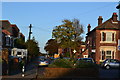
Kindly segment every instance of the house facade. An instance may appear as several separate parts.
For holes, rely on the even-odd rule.
[[[13,45],[15,45],[14,41],[17,39],[22,38],[25,42],[25,37],[20,31],[16,24],[12,24],[7,20],[0,20],[1,25],[0,26],[2,29],[1,33],[2,31],[1,35],[2,41],[2,58],[7,61],[8,61],[8,56],[11,55],[11,51],[15,46]]]
[[[103,20],[102,16],[99,16],[98,21],[98,26],[94,28],[94,29],[90,31],[90,29],[91,27],[89,23],[88,28],[88,32],[86,38],[86,47],[88,50],[88,56],[93,58],[97,63],[104,61],[106,59],[116,59],[120,60],[120,58],[118,48],[118,41],[120,34],[120,22],[118,21],[118,17],[117,13],[113,13],[112,17],[106,21],[104,22],[101,21]]]

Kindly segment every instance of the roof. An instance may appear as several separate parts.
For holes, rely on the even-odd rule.
[[[115,8],[120,9],[120,4]]]
[[[109,19],[96,27],[91,31],[88,33],[87,34],[87,35],[92,32],[96,30],[119,30],[119,21],[115,22],[114,23],[111,17],[110,19]]]
[[[26,37],[21,33],[19,34],[23,37]]]
[[[8,22],[10,24],[9,20],[0,20],[0,22]]]
[[[18,31],[19,29],[16,24],[11,24],[11,27],[13,27],[17,29]]]
[[[7,35],[12,35],[9,31],[5,30],[3,30],[1,31]]]
[[[117,22],[113,22],[111,18],[108,20],[96,27],[96,29],[119,29],[118,20]]]

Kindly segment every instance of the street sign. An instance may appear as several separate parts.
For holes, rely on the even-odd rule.
[[[120,39],[118,39],[118,49],[120,52]]]
[[[120,50],[120,46],[118,46],[118,50]]]
[[[72,52],[76,53],[78,51],[75,50]]]

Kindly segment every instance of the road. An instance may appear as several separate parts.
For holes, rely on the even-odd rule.
[[[99,78],[106,78],[113,79],[113,80],[117,78],[118,79],[120,79],[120,70],[118,69],[112,69],[108,70],[100,68],[99,71]]]

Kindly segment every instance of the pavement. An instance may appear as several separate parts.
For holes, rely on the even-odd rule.
[[[24,80],[25,79],[30,80],[34,78],[36,78],[37,65],[36,67],[37,63],[36,65],[35,60],[27,64],[24,75],[24,77],[22,77],[22,73],[20,72],[23,70],[18,70],[13,72],[12,71],[10,75],[0,76],[1,78],[2,76],[2,80],[11,80],[9,79],[14,80],[12,79],[17,80]]]

